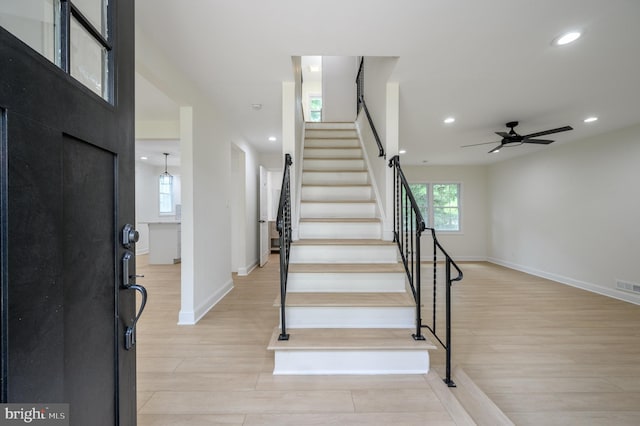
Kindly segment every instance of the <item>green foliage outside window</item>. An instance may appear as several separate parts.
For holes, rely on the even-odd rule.
[[[446,231],[460,231],[460,226],[459,220],[460,216],[460,184],[436,184],[414,183],[409,185],[415,200],[427,227],[433,227],[437,230]],[[404,212],[405,206],[402,207]]]

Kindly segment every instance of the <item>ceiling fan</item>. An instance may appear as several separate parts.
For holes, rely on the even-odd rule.
[[[520,135],[513,129],[519,124],[518,121],[506,122],[506,127],[510,128],[509,132],[494,132],[503,138],[500,142],[491,142],[467,145],[461,147],[468,147],[489,144],[500,143],[498,146],[489,151],[489,153],[493,153],[498,152],[501,148],[506,147],[518,146],[524,143],[541,144],[549,144],[555,141],[552,140],[542,139],[534,139],[537,137],[566,131],[573,130],[572,126],[567,126],[534,133],[526,135]]]

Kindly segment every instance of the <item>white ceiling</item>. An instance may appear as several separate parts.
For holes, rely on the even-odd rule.
[[[393,0],[332,0],[314,1],[292,0],[181,0],[136,0],[136,22],[197,85],[228,113],[228,121],[236,134],[263,151],[279,151],[279,145],[265,142],[271,134],[281,140],[281,82],[293,80],[291,57],[307,55],[384,56],[400,57],[390,80],[400,82],[400,146],[408,151],[403,164],[485,164],[545,149],[637,123],[640,117],[640,0]],[[464,148],[460,145],[500,140],[493,132],[505,131],[504,122],[519,120],[518,133],[525,134],[571,124],[576,130],[552,136],[557,142],[549,146],[521,146],[503,150],[498,154],[486,154],[494,145]],[[581,30],[584,36],[572,45],[557,47],[550,45],[553,38],[572,28]],[[158,101],[145,101],[144,86],[136,89],[139,116],[165,113],[143,109],[160,107]],[[599,121],[587,125],[581,121],[589,115],[598,115]],[[441,121],[452,114],[457,121],[447,126]],[[253,102],[264,105],[260,111],[251,110]]]

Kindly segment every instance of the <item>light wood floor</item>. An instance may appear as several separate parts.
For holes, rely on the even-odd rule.
[[[146,266],[146,255],[138,258],[138,271],[146,276],[140,280],[149,290],[149,304],[140,322],[137,336],[139,425],[350,425],[454,425],[455,421],[439,401],[425,376],[366,376],[310,377],[272,376],[273,356],[266,348],[279,314],[272,304],[279,287],[278,258],[274,256],[265,268],[255,270],[249,277],[234,277],[235,289],[195,326],[176,326],[180,300],[179,265]],[[454,361],[517,425],[640,425],[640,307],[593,294],[486,263],[464,263],[465,280],[454,287]],[[440,371],[444,350],[432,354],[436,369]]]

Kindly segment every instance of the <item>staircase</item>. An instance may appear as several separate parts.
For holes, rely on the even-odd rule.
[[[404,267],[398,261],[397,244],[382,240],[382,225],[360,142],[353,123],[308,123],[306,128],[303,161],[299,233],[300,239],[292,244],[291,248],[286,307],[286,319],[290,340],[278,341],[280,329],[275,329],[268,347],[275,352],[274,374],[426,374],[429,369],[429,350],[436,348],[430,341],[414,341],[411,336],[415,326],[415,302],[406,288]],[[280,307],[279,296],[274,305]]]

